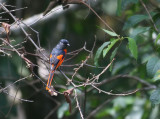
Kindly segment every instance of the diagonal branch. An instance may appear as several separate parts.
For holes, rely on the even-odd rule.
[[[77,95],[77,92],[75,88],[74,93],[75,91],[75,97],[77,105],[77,109],[78,108],[80,113],[81,119],[84,119],[84,117],[82,113],[82,111],[80,107]]]
[[[153,20],[151,15],[143,1],[144,0],[139,0],[146,11],[154,27],[157,33],[158,31],[159,33],[159,31]]]

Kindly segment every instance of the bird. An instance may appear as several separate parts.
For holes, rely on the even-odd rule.
[[[57,94],[51,85],[53,78],[55,70],[62,64],[66,55],[67,51],[67,47],[70,46],[69,41],[65,39],[61,39],[58,44],[54,47],[50,55],[50,71],[46,87],[46,89],[51,95],[52,97],[53,95],[57,96]]]

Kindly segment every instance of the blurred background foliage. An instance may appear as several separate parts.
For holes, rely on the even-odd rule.
[[[110,57],[115,49],[118,48],[115,55],[116,60],[114,62],[111,69],[107,71],[100,77],[99,81],[107,80],[118,75],[126,75],[135,76],[157,87],[155,90],[151,89],[151,90],[138,91],[137,93],[127,96],[111,96],[100,93],[94,89],[86,93],[83,93],[91,87],[82,88],[78,90],[78,95],[83,112],[86,117],[99,106],[101,106],[100,110],[98,110],[89,118],[96,119],[159,119],[160,115],[159,111],[160,95],[159,82],[160,76],[160,58],[159,60],[160,52],[159,45],[160,33],[159,35],[160,27],[160,0],[143,0],[143,1],[147,8],[153,19],[153,23],[139,0],[88,0],[88,2],[93,9],[100,15],[123,40],[117,42],[103,58],[102,51],[96,54],[99,55],[98,59],[94,60],[97,50],[105,43],[116,37],[111,36],[98,27],[108,29],[88,8],[83,5],[75,5],[73,9],[65,9],[65,13],[59,15],[54,19],[52,18],[46,21],[40,22],[32,26],[39,34],[41,47],[45,49],[45,51],[48,56],[52,49],[58,42],[62,38],[68,39],[71,45],[68,49],[69,52],[83,47],[85,42],[87,49],[91,50],[96,38],[96,46],[94,50],[93,56],[88,62],[88,64],[94,65],[96,61],[100,67],[104,67],[108,65],[110,61]],[[19,101],[2,92],[0,94],[0,119],[41,119],[45,118],[54,119],[80,119],[80,115],[76,107],[76,103],[74,97],[71,97],[73,110],[71,115],[68,110],[68,105],[65,101],[64,96],[60,95],[56,97],[51,97],[45,90],[44,85],[37,79],[31,77],[12,86],[7,91],[14,96],[17,92],[17,97],[33,100],[35,101],[32,103]],[[0,86],[4,87],[23,77],[28,76],[30,73],[22,59],[18,57],[16,53],[10,52],[13,56],[11,57],[1,55],[0,60]],[[13,12],[14,15],[20,19],[27,19],[37,14],[44,12],[49,3],[49,0],[1,0],[0,2],[15,6],[18,8],[28,7],[26,9]],[[119,77],[119,78],[103,85],[99,87],[106,91],[112,91],[114,93],[120,93],[138,88],[144,88],[143,84],[131,78],[127,78]],[[13,44],[16,44],[26,40],[24,46],[26,51],[32,53],[36,53],[34,46],[27,40],[22,32],[16,30],[11,32],[10,39],[14,40]],[[79,76],[76,76],[74,80],[86,79],[94,74],[99,74],[102,70],[101,68],[84,66],[79,72]],[[26,55],[32,62],[40,66],[33,70],[38,75],[45,81],[47,81],[48,71],[37,58],[29,55]],[[57,71],[54,80],[53,84],[58,91],[64,91],[64,89],[57,86],[66,86],[66,81],[62,75]],[[87,52],[82,51],[72,60],[64,62],[63,64],[72,64],[81,63],[81,61],[85,59],[88,54]],[[68,67],[62,66],[62,70],[70,77],[73,73],[73,67]],[[9,24],[13,23],[13,21],[8,14],[0,14],[1,18],[9,18]],[[35,33],[28,30],[28,31],[37,44],[37,37]],[[134,40],[135,45],[131,44],[129,47],[128,41],[128,37]],[[52,115],[48,116],[48,113],[53,111]],[[10,10],[16,8],[12,7],[8,7]],[[137,50],[137,54],[134,54],[135,50]],[[105,101],[111,99],[108,103]],[[155,29],[154,25],[156,26],[158,30]],[[0,13],[4,10],[0,9]],[[106,45],[102,50],[108,46]],[[57,106],[57,100],[59,105]]]

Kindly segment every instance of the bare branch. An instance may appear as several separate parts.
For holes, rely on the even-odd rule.
[[[17,83],[18,82],[19,82],[28,78],[32,76],[33,75],[29,75],[29,76],[22,78],[9,85],[4,88],[0,89],[0,94],[2,92],[11,86]]]
[[[143,1],[144,0],[138,0],[140,1],[142,5],[145,9],[153,25],[157,33],[158,31],[159,33],[159,31],[156,25],[153,20],[151,15]]]
[[[93,85],[92,86],[99,91],[100,94],[102,92],[108,95],[119,96],[125,96],[133,94],[137,92],[138,91],[140,90],[138,89],[125,93],[116,94],[102,90],[99,88]]]
[[[75,97],[77,105],[77,109],[78,108],[80,113],[81,119],[84,119],[84,117],[81,110],[78,99],[77,94],[76,88],[74,91],[75,93]]]

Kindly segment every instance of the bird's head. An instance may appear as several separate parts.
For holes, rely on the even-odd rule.
[[[60,45],[58,46],[62,49],[68,48],[67,47],[71,45],[69,44],[68,40],[64,39],[61,39],[58,45]]]

